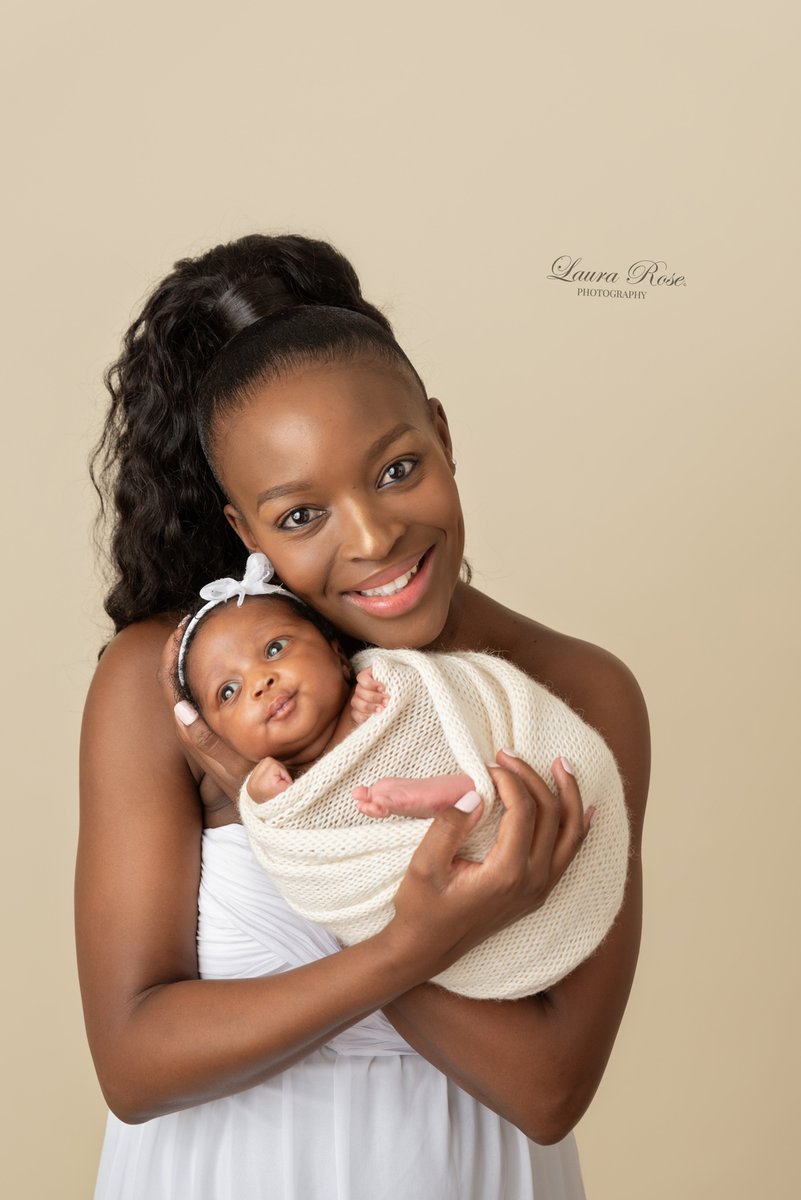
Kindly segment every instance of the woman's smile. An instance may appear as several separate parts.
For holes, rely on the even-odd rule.
[[[410,568],[394,575],[395,567],[378,574],[377,580],[385,576],[391,577],[387,583],[374,582],[371,586],[348,590],[343,594],[347,600],[366,612],[379,616],[397,616],[410,610],[419,602],[432,575],[432,562],[435,551],[431,547],[422,557],[415,560]]]
[[[359,361],[309,366],[256,390],[239,411],[222,419],[215,442],[215,463],[231,501],[225,512],[249,549],[267,553],[284,584],[343,630],[362,640],[388,646],[424,646],[434,641],[445,626],[462,561],[463,521],[453,471],[447,422],[439,404],[424,397],[417,381],[397,366],[374,361]]]

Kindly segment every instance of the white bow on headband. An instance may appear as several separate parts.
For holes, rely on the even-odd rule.
[[[282,586],[268,582],[274,577],[274,568],[268,557],[259,551],[248,556],[244,574],[241,580],[226,577],[211,582],[200,589],[200,596],[208,602],[198,610],[186,626],[179,650],[177,667],[178,677],[182,686],[186,687],[184,665],[189,638],[199,622],[212,608],[237,596],[237,605],[241,606],[246,596],[279,594],[295,600],[294,595]]]

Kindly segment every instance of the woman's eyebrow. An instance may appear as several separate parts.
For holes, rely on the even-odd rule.
[[[295,480],[266,489],[259,494],[256,499],[256,511],[265,503],[271,500],[277,499],[300,492],[305,491],[311,488],[311,482],[304,480]]]
[[[416,430],[415,426],[407,422],[400,422],[386,433],[374,441],[367,451],[365,456],[368,461],[380,455],[384,451],[395,441],[405,433]]]
[[[264,503],[291,495],[310,490],[313,485],[309,480],[294,480],[268,488],[259,493],[256,499],[257,512]],[[365,459],[369,461],[377,457],[404,434],[411,431],[416,431],[417,427],[409,422],[400,422],[386,433],[377,438],[368,448],[365,453]]]

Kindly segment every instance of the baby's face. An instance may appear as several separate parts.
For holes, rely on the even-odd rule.
[[[291,607],[277,598],[247,598],[240,608],[233,600],[212,611],[198,629],[187,656],[187,679],[207,723],[224,741],[253,762],[272,756],[291,766],[313,761],[322,753],[332,735],[351,690],[349,663],[315,626],[294,613]]]

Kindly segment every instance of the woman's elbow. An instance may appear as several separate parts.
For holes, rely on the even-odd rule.
[[[564,1139],[573,1129],[577,1123],[578,1119],[573,1120],[565,1118],[559,1119],[554,1115],[547,1119],[540,1119],[529,1127],[522,1130],[531,1141],[539,1145],[548,1146],[556,1144]]]
[[[174,1087],[165,1086],[168,1081],[159,1073],[158,1062],[151,1056],[129,1047],[122,1053],[124,1042],[121,1038],[116,1053],[94,1054],[94,1062],[99,1085],[108,1108],[117,1119],[128,1125],[137,1125],[175,1110],[182,1106],[176,1100]]]
[[[133,1125],[141,1124],[168,1110],[160,1109],[152,1092],[120,1077],[119,1073],[115,1072],[106,1078],[98,1073],[99,1083],[106,1103],[111,1113],[124,1124]]]
[[[535,1111],[528,1113],[525,1120],[519,1127],[531,1141],[544,1146],[553,1145],[561,1141],[570,1134],[586,1111],[592,1096],[587,1094],[587,1088],[572,1088],[560,1094],[555,1088],[547,1095],[541,1096]]]

